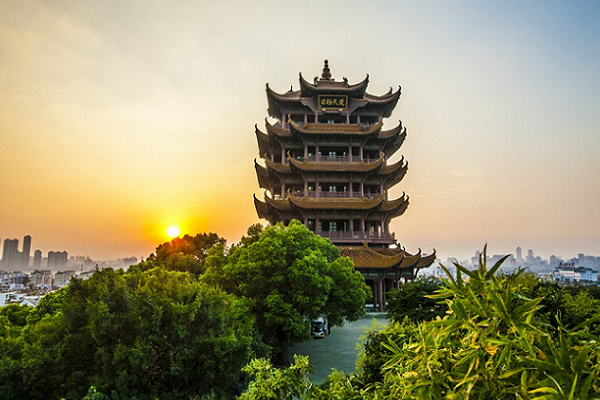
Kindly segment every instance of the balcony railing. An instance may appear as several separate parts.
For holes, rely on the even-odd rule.
[[[346,238],[365,239],[391,239],[393,238],[392,234],[384,232],[354,231],[315,231],[315,233],[325,238],[334,239],[340,238],[342,239]]]
[[[300,157],[296,158],[301,161],[305,159],[306,161],[313,162],[361,162],[360,156],[330,156],[326,155],[316,156],[313,155],[306,158]],[[373,162],[378,160],[378,158],[369,158],[365,157],[362,161],[367,162]]]
[[[329,156],[325,155],[325,156],[321,155],[323,156],[308,156],[305,160],[312,162],[359,162],[361,157],[357,156]]]
[[[307,197],[312,198],[337,198],[341,199],[346,198],[364,198],[368,199],[373,198],[380,196],[380,194],[365,193],[362,197],[359,192],[352,193],[345,191],[322,191],[318,192],[314,191],[307,191]],[[292,193],[294,197],[304,197],[304,191],[300,190]]]

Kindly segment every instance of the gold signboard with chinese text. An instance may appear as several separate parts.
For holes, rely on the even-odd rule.
[[[342,111],[347,109],[348,101],[348,95],[318,95],[318,108],[321,110],[337,110]]]

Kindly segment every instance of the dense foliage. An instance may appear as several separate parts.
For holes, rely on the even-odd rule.
[[[205,272],[206,268],[206,260],[211,250],[216,246],[224,246],[226,241],[214,233],[204,233],[193,236],[185,235],[180,238],[178,237],[169,242],[161,244],[156,248],[156,254],[150,255],[146,261],[133,267],[142,270],[154,268],[158,266],[169,270],[187,272],[199,275]]]
[[[73,280],[69,286],[44,297],[36,309],[23,309],[19,314],[13,306],[2,308],[0,346],[3,356],[0,365],[0,399],[57,399],[62,398],[81,399],[92,385],[103,393],[114,393],[114,398],[127,399],[188,399],[196,395],[212,393],[218,395],[232,394],[239,383],[241,367],[253,357],[256,344],[252,319],[238,300],[218,289],[201,284],[189,274],[156,268],[148,271],[125,273],[109,270],[97,271],[88,281]]]
[[[287,226],[279,224],[267,228],[258,235],[249,232],[249,236],[242,241],[242,245],[234,247],[227,257],[212,252],[207,261],[209,267],[202,279],[213,284],[217,284],[241,298],[246,300],[250,311],[256,318],[257,328],[265,342],[278,350],[282,350],[290,340],[308,339],[310,325],[309,320],[325,315],[332,325],[342,324],[344,320],[355,320],[364,314],[364,305],[369,291],[364,279],[348,258],[340,258],[339,250],[328,240],[314,234],[298,221],[293,221]]]
[[[414,322],[426,321],[431,320],[439,316],[444,316],[448,308],[446,304],[427,296],[434,293],[441,288],[443,284],[441,280],[430,276],[424,276],[404,284],[401,288],[390,291],[387,295],[387,303],[386,310],[388,319],[395,322],[403,321],[405,317]]]
[[[341,324],[344,319],[357,319],[362,315],[367,288],[362,277],[329,241],[316,236],[296,220],[288,226],[278,225],[263,230],[260,225],[253,225],[239,243],[227,250],[224,240],[214,233],[187,236],[157,246],[156,254],[126,271],[98,270],[87,280],[73,280],[67,287],[45,296],[36,308],[13,305],[0,308],[0,399],[90,399],[99,400],[232,398],[239,392],[250,369],[242,371],[242,367],[254,358],[269,355],[272,349],[280,354],[288,340],[308,337],[311,318],[324,315],[334,324]]]
[[[488,270],[484,252],[479,268],[473,272],[457,264],[456,278],[447,272],[448,278],[431,298],[445,303],[449,309],[447,315],[429,321],[414,323],[408,319],[390,324],[382,331],[374,332],[368,336],[357,373],[349,375],[336,373],[321,388],[307,382],[300,375],[284,375],[289,379],[295,376],[296,393],[302,393],[301,399],[388,399],[585,399],[600,398],[600,338],[589,329],[600,320],[599,313],[575,326],[565,326],[558,315],[554,315],[555,325],[546,322],[550,316],[544,312],[542,304],[545,298],[525,296],[542,289],[521,272],[510,275],[495,275],[502,261]],[[264,391],[267,383],[273,384],[274,375],[263,365],[254,373],[255,381],[244,399],[270,398],[253,390],[260,388]],[[307,375],[310,369],[300,362],[300,369]]]
[[[308,378],[311,368],[307,358],[298,356],[289,368],[275,368],[266,356],[270,350],[281,351],[289,341],[308,337],[310,319],[324,315],[333,325],[360,318],[368,291],[363,278],[329,241],[315,235],[295,220],[289,226],[277,225],[264,229],[259,225],[252,226],[240,242],[228,248],[216,234],[190,235],[159,246],[155,255],[126,271],[97,270],[89,280],[73,280],[67,287],[45,296],[35,308],[12,305],[0,308],[0,398],[115,400],[232,398],[251,380],[239,399],[490,399],[600,399],[600,289],[561,287],[522,271],[508,275],[496,274],[502,260],[488,270],[484,250],[478,270],[472,271],[456,264],[457,276],[448,273],[443,281],[423,277],[389,294],[387,327],[367,333],[355,374],[333,373],[322,386],[313,385]]]

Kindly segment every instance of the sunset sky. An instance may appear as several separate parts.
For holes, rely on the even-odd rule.
[[[596,1],[229,1],[58,1],[0,0],[0,240],[32,234],[32,250],[67,250],[70,255],[87,255],[97,260],[150,255],[158,244],[167,240],[166,228],[178,224],[184,233],[216,232],[234,244],[251,224],[258,222],[251,195],[263,196],[255,175],[253,160],[259,155],[253,125],[263,128],[267,112],[265,83],[280,94],[298,86],[299,71],[308,80],[321,73],[324,59],[328,59],[333,77],[357,83],[370,74],[369,92],[378,96],[402,85],[402,97],[383,129],[395,126],[400,118],[408,130],[408,138],[396,157],[404,155],[409,164],[408,176],[390,192],[394,199],[404,191],[410,196],[409,210],[390,225],[402,245],[410,252],[437,250],[438,257],[470,257],[487,242],[491,254],[514,253],[516,245],[547,258],[551,253],[568,259],[580,253],[600,256],[600,2]]]

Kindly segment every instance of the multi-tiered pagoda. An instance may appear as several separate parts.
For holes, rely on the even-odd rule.
[[[382,309],[384,302],[384,293],[399,286],[402,280],[414,279],[418,270],[434,263],[435,255],[410,254],[399,246],[393,233],[388,230],[390,221],[404,213],[408,205],[408,197],[404,195],[394,199],[389,198],[388,190],[402,180],[407,170],[407,164],[403,158],[392,164],[387,160],[398,151],[407,136],[401,122],[394,129],[382,130],[383,119],[390,116],[400,97],[400,89],[378,97],[367,93],[368,78],[357,84],[349,84],[346,78],[339,82],[332,78],[326,59],[321,77],[310,83],[300,75],[300,90],[280,94],[272,91],[267,84],[268,113],[276,122],[266,122],[266,133],[256,128],[260,156],[264,159],[264,166],[254,160],[260,186],[266,190],[264,200],[254,199],[258,215],[273,224],[277,222],[289,223],[293,218],[302,221],[308,229],[330,240],[339,247],[342,255],[350,257],[373,290],[375,307]]]

